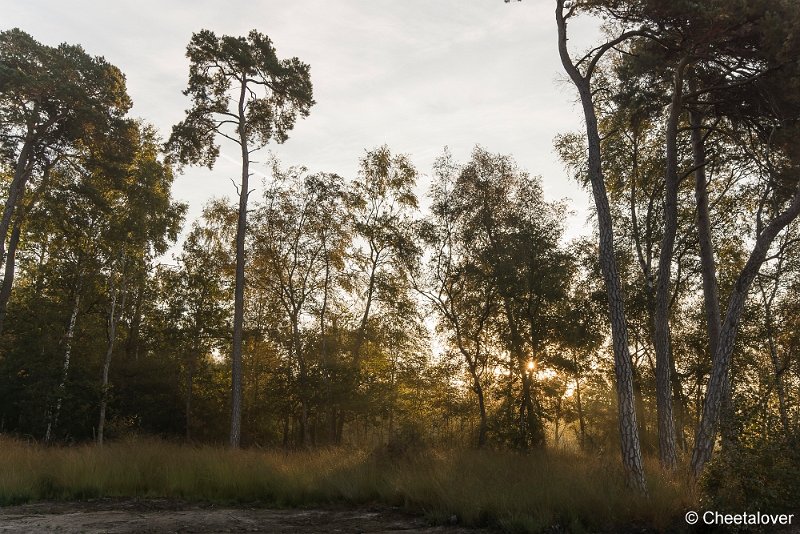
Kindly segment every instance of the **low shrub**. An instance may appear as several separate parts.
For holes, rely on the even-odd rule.
[[[723,453],[718,454],[712,461],[701,478],[702,506],[707,509],[728,513],[754,512],[759,511],[763,513],[783,513],[800,512],[800,450],[787,444],[772,442],[740,444]]]

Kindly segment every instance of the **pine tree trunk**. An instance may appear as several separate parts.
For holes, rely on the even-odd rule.
[[[6,316],[8,302],[10,298],[12,288],[15,274],[15,256],[20,237],[22,222],[18,217],[17,223],[13,226],[8,246],[3,279],[0,289],[0,335],[2,333]]]
[[[20,202],[24,193],[25,187],[32,171],[31,153],[33,144],[33,126],[29,125],[25,140],[21,149],[14,168],[14,173],[0,221],[0,260],[4,257],[6,253],[5,245],[12,219],[13,213]],[[33,113],[35,116],[38,105],[34,107]]]
[[[594,108],[589,78],[582,76],[570,59],[567,47],[566,24],[564,17],[564,0],[557,0],[556,16],[558,29],[558,43],[562,64],[579,91],[584,112],[588,145],[588,171],[597,213],[599,233],[599,260],[608,295],[609,317],[612,329],[612,339],[619,418],[619,428],[622,460],[628,485],[645,494],[646,488],[633,395],[632,364],[629,348],[623,295],[614,250],[612,218],[601,166],[601,147],[596,114]]]
[[[738,324],[752,283],[765,259],[771,245],[776,236],[800,214],[800,187],[799,185],[788,207],[773,219],[760,233],[745,265],[735,283],[729,302],[725,319],[722,324],[716,352],[715,352],[703,407],[702,417],[696,433],[691,465],[694,477],[699,477],[705,466],[712,456],[720,414],[725,385],[730,369],[730,362],[738,329]]]
[[[48,187],[50,180],[50,172],[56,161],[52,162],[48,162],[44,165],[42,177],[40,183],[36,188],[26,206],[20,202],[17,211],[17,215],[14,219],[5,260],[4,275],[2,285],[0,288],[0,334],[3,332],[8,304],[12,290],[15,276],[16,260],[16,252],[19,242],[22,228],[28,213],[43,192]],[[8,201],[12,200],[10,195]],[[0,253],[0,258],[2,258],[2,253]],[[24,182],[22,185],[24,189]]]
[[[673,470],[677,467],[677,457],[674,421],[672,405],[671,372],[671,353],[669,315],[671,270],[675,239],[677,234],[678,170],[678,158],[677,135],[682,106],[683,76],[687,63],[686,58],[676,67],[673,79],[673,94],[668,116],[666,130],[666,156],[664,218],[664,231],[660,252],[656,285],[653,339],[656,356],[656,393],[659,441],[659,455],[661,464],[664,469]]]
[[[240,447],[241,437],[242,402],[242,357],[244,305],[245,267],[245,248],[247,205],[249,190],[249,154],[245,108],[247,92],[245,73],[242,80],[238,107],[239,119],[238,126],[241,150],[242,166],[237,225],[234,309],[232,359],[231,417],[230,446],[236,448]]]
[[[705,170],[706,166],[705,149],[702,128],[702,117],[700,111],[690,109],[690,120],[693,160],[695,171],[695,196],[697,208],[697,216],[696,220],[706,322],[709,352],[712,357],[716,354],[722,325],[718,284],[716,276],[716,265],[712,241],[708,192],[707,191],[708,182]],[[732,435],[732,421],[733,417],[730,378],[726,373],[721,406],[721,421],[720,428],[724,445],[732,443],[736,438]],[[689,88],[694,92],[694,80]]]

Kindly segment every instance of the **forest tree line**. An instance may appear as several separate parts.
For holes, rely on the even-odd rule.
[[[568,241],[564,238],[567,204],[545,200],[540,179],[519,168],[511,157],[476,146],[466,161],[456,161],[446,148],[429,171],[385,146],[364,149],[354,177],[271,163],[261,196],[250,201],[251,154],[271,142],[285,142],[296,120],[314,111],[309,67],[296,58],[280,61],[269,38],[255,31],[242,39],[197,32],[188,46],[190,108],[166,140],[144,121],[131,119],[123,74],[115,67],[74,45],[44,46],[19,29],[0,33],[0,107],[4,212],[0,228],[4,271],[0,300],[0,431],[48,441],[69,442],[146,433],[201,442],[302,447],[415,440],[450,445],[527,449],[568,445],[590,451],[621,449],[630,485],[645,488],[641,454],[657,455],[667,471],[686,458],[699,476],[717,449],[722,462],[746,451],[791,450],[800,435],[800,401],[798,215],[800,211],[798,124],[800,116],[800,11],[788,1],[698,4],[557,0],[559,54],[581,100],[587,130],[560,134],[555,145],[569,172],[594,192],[596,236]],[[214,165],[222,143],[239,147],[243,161],[238,203],[214,199],[186,231],[180,254],[164,256],[180,234],[187,208],[170,197],[175,173],[188,164]],[[575,60],[567,48],[567,21],[583,11],[605,16],[608,41]]]

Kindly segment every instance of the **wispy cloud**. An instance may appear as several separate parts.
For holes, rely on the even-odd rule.
[[[552,138],[559,132],[580,129],[580,115],[570,88],[556,82],[562,75],[555,45],[555,28],[551,3],[533,0],[505,5],[501,0],[336,0],[186,1],[126,0],[113,2],[40,0],[11,0],[0,22],[3,28],[18,26],[45,43],[81,43],[90,53],[102,55],[125,71],[134,103],[134,114],[154,123],[166,136],[190,102],[181,94],[189,70],[184,50],[192,32],[206,27],[220,34],[241,35],[254,27],[272,37],[280,56],[297,56],[310,64],[317,103],[308,119],[299,121],[287,144],[269,148],[287,165],[306,165],[312,170],[325,170],[351,176],[364,149],[387,142],[394,151],[408,153],[424,173],[446,144],[457,158],[465,158],[477,142],[492,151],[512,154],[524,169],[543,176],[545,192],[553,198],[572,197],[576,210],[571,234],[582,230],[588,198],[565,174],[552,149]],[[175,197],[190,203],[190,217],[198,216],[206,199],[234,193],[229,178],[237,176],[238,159],[227,156],[223,145],[223,156],[213,170],[191,169],[176,182]],[[575,33],[574,43],[596,36],[592,26]],[[257,174],[268,178],[266,166],[256,168]]]

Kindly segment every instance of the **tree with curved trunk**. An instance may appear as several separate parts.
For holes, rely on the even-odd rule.
[[[722,405],[731,364],[732,355],[742,313],[752,285],[771,248],[773,242],[782,231],[800,215],[800,166],[795,144],[797,114],[794,126],[784,126],[783,131],[777,135],[772,133],[761,148],[765,154],[767,171],[766,185],[758,202],[754,243],[746,262],[737,277],[732,291],[729,297],[727,310],[720,328],[715,350],[700,423],[697,429],[691,463],[693,474],[698,477],[712,456],[721,415]],[[790,197],[781,203],[781,197]]]
[[[604,54],[626,40],[641,33],[636,31],[628,31],[596,48],[576,64],[571,57],[567,47],[567,22],[575,13],[575,6],[565,7],[565,0],[557,0],[555,13],[558,31],[558,47],[562,64],[579,93],[584,113],[588,146],[588,177],[591,184],[597,215],[599,231],[599,259],[607,290],[615,368],[621,451],[628,485],[644,493],[646,489],[633,394],[633,374],[627,334],[624,300],[614,250],[613,223],[602,168],[600,139],[592,88],[592,76]]]
[[[188,88],[183,92],[192,98],[193,106],[187,112],[186,118],[174,127],[168,144],[181,164],[199,163],[212,167],[219,155],[220,148],[215,139],[220,136],[238,145],[241,155],[241,180],[238,187],[239,201],[236,240],[236,271],[233,330],[230,446],[239,448],[241,437],[242,394],[242,357],[245,275],[245,246],[251,155],[272,140],[280,143],[285,142],[298,114],[305,117],[314,103],[308,65],[295,58],[279,60],[270,38],[252,29],[247,37],[217,36],[208,29],[193,34],[187,49],[190,66]]]
[[[622,101],[634,107],[642,108],[645,114],[663,100],[666,104],[663,230],[657,271],[653,310],[653,343],[656,355],[656,391],[658,410],[660,459],[663,466],[674,469],[677,464],[670,384],[673,361],[670,320],[671,294],[671,275],[678,229],[678,193],[681,179],[691,173],[679,174],[679,125],[688,100],[696,100],[704,93],[719,92],[727,87],[751,84],[764,74],[761,59],[750,52],[756,32],[751,29],[763,15],[754,1],[735,14],[729,13],[729,6],[688,4],[654,4],[630,2],[631,10],[621,12],[621,22],[641,24],[653,29],[650,38],[636,40],[620,58],[616,71],[622,83]],[[714,267],[713,253],[709,249],[706,223],[708,206],[703,204],[705,183],[698,185],[698,235],[709,336],[716,337],[719,331],[719,306],[709,302],[716,298],[714,286],[716,282],[710,272]],[[696,110],[690,118],[693,140],[694,168],[698,180],[705,180],[699,120]],[[696,89],[697,72],[705,80],[702,92]],[[713,352],[716,346],[716,338],[709,342]]]
[[[795,139],[800,118],[800,101],[797,97],[800,77],[796,61],[800,43],[797,37],[800,15],[792,2],[784,1],[766,3],[754,0],[733,11],[726,5],[710,7],[695,5],[690,13],[688,29],[704,26],[713,29],[695,40],[703,46],[697,48],[685,101],[689,114],[697,212],[697,231],[709,346],[713,360],[700,423],[697,429],[692,457],[692,470],[695,476],[700,475],[715,447],[717,428],[721,429],[723,448],[735,440],[731,399],[731,361],[739,324],[752,284],[778,235],[800,214],[800,160]],[[736,165],[748,181],[755,230],[750,251],[744,266],[734,274],[735,282],[728,297],[728,306],[723,320],[720,308],[711,226],[706,168],[711,164]],[[709,135],[721,139],[721,149],[708,158],[704,145]]]
[[[17,207],[6,252],[5,265],[2,282],[0,286],[0,335],[3,330],[9,300],[11,295],[16,269],[16,254],[24,227],[29,213],[38,202],[44,192],[48,189],[53,169],[58,164],[58,157],[55,160],[44,165],[41,179],[27,201]]]

